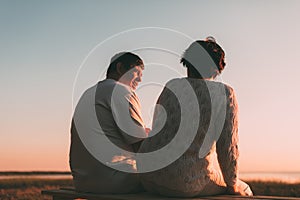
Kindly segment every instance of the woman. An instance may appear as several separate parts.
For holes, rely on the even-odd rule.
[[[231,87],[222,83],[213,80],[221,73],[225,66],[224,58],[225,54],[223,50],[215,41],[213,37],[209,37],[205,40],[199,40],[192,43],[185,52],[181,58],[181,62],[187,69],[188,78],[174,79],[168,82],[161,94],[157,103],[164,108],[155,111],[152,130],[148,136],[152,136],[144,141],[140,147],[139,152],[152,152],[162,148],[173,140],[178,132],[183,131],[188,138],[193,134],[191,129],[192,124],[198,124],[192,142],[179,157],[176,161],[165,167],[152,172],[141,174],[141,180],[146,190],[168,196],[187,197],[223,194],[253,195],[250,187],[245,183],[238,179],[238,126],[237,111],[238,107],[234,91]],[[188,108],[189,112],[194,116],[187,120],[191,124],[186,126],[182,125],[182,119],[184,111],[183,107]],[[163,118],[162,112],[166,113],[165,125],[160,125]],[[193,98],[197,98],[197,103],[192,104]],[[165,154],[166,160],[172,154]],[[179,147],[183,141],[178,141],[177,146]]]

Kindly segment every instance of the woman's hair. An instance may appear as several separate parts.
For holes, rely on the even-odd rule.
[[[117,70],[117,64],[120,63],[121,63],[124,68],[127,71],[133,67],[136,66],[141,66],[142,68],[144,67],[142,59],[138,56],[137,55],[130,52],[122,52],[118,53],[111,58],[110,64],[107,71],[107,76],[108,78],[111,74],[115,74]]]
[[[214,77],[221,73],[225,66],[226,65],[224,60],[225,54],[224,50],[217,44],[214,38],[210,36],[205,39],[207,40],[198,40],[194,42],[187,48],[182,57],[180,61],[180,63],[181,63],[191,71],[196,74],[199,78],[207,78]],[[208,54],[213,62],[213,64],[208,58]],[[206,53],[203,52],[205,51]]]

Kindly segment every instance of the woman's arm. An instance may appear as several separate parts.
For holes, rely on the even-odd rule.
[[[236,192],[236,187],[238,179],[237,174],[238,176],[238,158],[239,154],[238,145],[238,106],[234,91],[233,89],[227,86],[226,89],[227,100],[226,117],[223,129],[221,134],[217,142],[217,151],[218,159],[223,176],[229,190]]]

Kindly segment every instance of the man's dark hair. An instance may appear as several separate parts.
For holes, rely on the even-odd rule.
[[[130,52],[120,52],[113,56],[111,59],[110,65],[109,65],[106,76],[108,77],[111,75],[116,74],[117,70],[117,64],[120,63],[121,63],[122,67],[127,71],[132,68],[136,66],[141,66],[143,70],[144,67],[142,59],[138,56],[137,55]]]

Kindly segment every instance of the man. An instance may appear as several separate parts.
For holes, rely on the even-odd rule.
[[[130,153],[137,151],[142,140],[147,137],[148,130],[145,126],[141,116],[140,105],[139,100],[134,91],[141,81],[142,73],[144,67],[142,59],[133,53],[127,52],[122,52],[113,56],[107,71],[107,76],[105,80],[99,82],[94,86],[85,91],[77,105],[73,116],[71,128],[70,165],[72,173],[75,187],[78,191],[98,193],[130,193],[139,191],[141,187],[136,173],[136,167],[135,160],[130,158]]]

